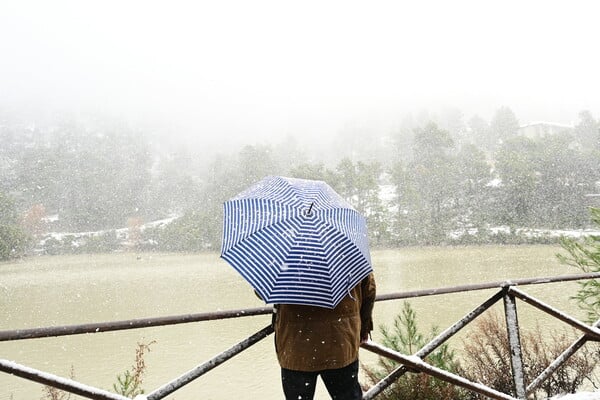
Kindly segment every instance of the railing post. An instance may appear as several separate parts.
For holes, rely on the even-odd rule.
[[[524,373],[522,351],[520,338],[516,304],[515,300],[515,296],[510,293],[508,285],[505,289],[504,300],[504,306],[508,337],[511,356],[511,365],[515,392],[518,399],[526,399],[526,391],[524,377]]]

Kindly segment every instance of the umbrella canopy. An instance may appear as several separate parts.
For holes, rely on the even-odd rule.
[[[263,179],[224,204],[224,220],[221,257],[234,267],[252,286],[265,302],[271,304],[300,304],[334,308],[352,288],[372,271],[365,219],[328,185],[322,181],[308,180],[271,176]]]

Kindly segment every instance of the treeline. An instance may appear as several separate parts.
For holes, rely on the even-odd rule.
[[[128,228],[125,240],[130,247],[166,251],[219,250],[222,202],[268,174],[325,180],[367,217],[372,244],[376,246],[429,245],[451,243],[517,242],[528,239],[516,234],[518,228],[573,229],[586,227],[589,222],[589,209],[600,190],[600,124],[589,111],[581,112],[576,126],[537,138],[529,138],[520,133],[518,119],[508,107],[499,108],[490,122],[475,116],[466,123],[460,112],[406,118],[395,132],[376,132],[367,128],[343,130],[328,149],[325,141],[308,149],[292,137],[275,144],[250,145],[225,153],[200,157],[191,149],[170,149],[149,135],[123,126],[75,123],[32,128],[9,120],[0,121],[0,257],[4,259],[24,254],[48,232],[104,231],[82,243],[73,236],[45,240],[49,252],[84,251],[105,251],[123,244],[115,228]],[[149,229],[143,223],[173,216],[179,216],[171,223]],[[499,226],[508,227],[500,233],[493,229]]]

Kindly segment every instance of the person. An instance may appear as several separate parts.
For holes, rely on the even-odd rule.
[[[372,312],[376,293],[376,286],[373,272],[357,284],[334,309],[313,306],[284,304],[275,305],[276,312],[274,320],[276,354],[281,368],[281,377],[283,389],[286,400],[313,400],[318,376],[320,376],[331,398],[335,400],[349,400],[362,399],[362,391],[358,378],[358,355],[360,343],[367,340],[373,328]]]

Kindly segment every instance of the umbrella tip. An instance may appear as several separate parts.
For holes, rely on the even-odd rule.
[[[314,202],[311,202],[310,206],[307,212],[307,215],[311,216],[309,215],[311,215],[311,211],[314,204]]]

